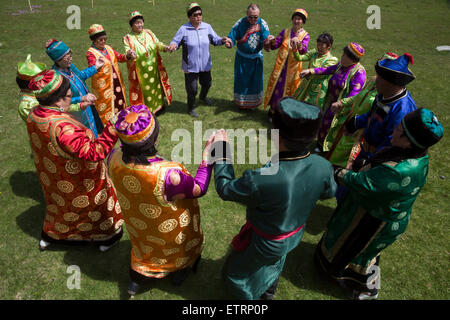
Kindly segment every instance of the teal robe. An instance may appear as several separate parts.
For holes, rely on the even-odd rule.
[[[307,153],[302,155],[290,152],[280,152],[278,172],[272,175],[261,174],[261,168],[256,170],[246,170],[241,178],[236,179],[232,164],[215,164],[215,183],[216,191],[223,200],[239,202],[247,206],[246,213],[246,218],[257,230],[270,235],[278,235],[295,230],[305,224],[311,211],[319,199],[329,198],[333,197],[337,187],[333,177],[333,169],[330,163],[322,157]],[[290,237],[280,240],[269,240],[252,232],[249,246],[242,251],[232,250],[225,263],[223,273],[227,286],[235,297],[241,299],[258,299],[278,278],[282,271],[287,254],[298,245],[302,238],[304,227]],[[270,168],[274,163],[268,162],[264,168]]]

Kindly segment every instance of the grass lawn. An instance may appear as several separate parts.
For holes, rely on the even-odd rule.
[[[130,30],[127,17],[130,11],[139,10],[145,17],[145,26],[153,31],[161,41],[168,44],[180,26],[187,21],[185,10],[188,0],[156,0],[154,6],[145,0],[95,0],[93,9],[89,0],[30,0],[35,9],[31,14],[26,0],[1,0],[0,5],[0,131],[0,299],[126,299],[131,245],[126,231],[119,244],[106,253],[100,253],[96,247],[70,248],[61,247],[43,252],[38,251],[38,242],[43,223],[45,208],[41,187],[36,175],[25,125],[17,113],[18,89],[15,80],[17,62],[23,61],[30,52],[34,61],[45,62],[49,68],[52,64],[44,50],[46,40],[53,37],[62,40],[72,48],[75,65],[80,69],[87,66],[85,54],[90,44],[87,31],[92,23],[101,23],[108,33],[108,44],[123,53],[122,37]],[[361,61],[370,77],[374,75],[374,63],[386,50],[402,54],[407,51],[414,56],[415,63],[411,68],[417,78],[408,87],[417,104],[434,110],[446,129],[450,131],[449,100],[450,51],[436,51],[436,46],[449,45],[450,6],[448,1],[374,1],[306,0],[301,2],[292,0],[260,0],[261,14],[275,36],[283,29],[291,26],[290,18],[294,9],[301,5],[310,13],[305,28],[311,35],[310,49],[315,47],[315,40],[322,31],[329,31],[335,38],[333,54],[340,57],[343,47],[351,41],[359,42],[367,52]],[[380,299],[449,299],[449,219],[450,143],[447,131],[444,139],[430,151],[430,169],[427,183],[416,201],[408,230],[398,241],[384,251],[381,257],[382,277]],[[245,220],[245,206],[219,200],[212,183],[209,192],[199,200],[202,212],[202,226],[205,236],[205,244],[198,273],[189,277],[181,287],[173,287],[167,279],[146,287],[134,299],[228,299],[219,275],[231,240]],[[320,202],[311,214],[302,243],[288,256],[275,298],[291,300],[345,299],[340,289],[321,278],[315,269],[312,260],[314,249],[336,204],[334,199]],[[255,112],[238,112],[233,104],[233,71],[235,48],[211,47],[213,85],[209,95],[214,101],[214,107],[200,105],[197,109],[203,131],[210,128],[243,129],[269,129],[265,110],[261,107]],[[183,128],[194,133],[194,120],[187,113],[184,77],[181,68],[181,50],[171,54],[162,54],[173,89],[173,103],[159,119],[161,126],[159,152],[168,158],[178,142],[171,139],[173,130]],[[249,0],[201,0],[205,22],[209,22],[220,36],[226,35],[237,20],[244,16]],[[377,4],[381,10],[381,29],[369,30],[366,25],[368,5]],[[65,13],[69,5],[78,5],[81,10],[81,29],[68,30],[65,22],[71,14]],[[67,267],[78,265],[81,271],[80,289],[69,290],[66,284],[68,278]],[[266,85],[276,57],[276,52],[264,53],[264,80]],[[262,165],[235,165],[237,177],[248,168]],[[188,169],[195,173],[196,165],[186,164]],[[127,76],[126,65],[121,65],[123,76]]]

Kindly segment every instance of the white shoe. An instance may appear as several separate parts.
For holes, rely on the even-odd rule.
[[[50,244],[50,243],[45,241],[41,239],[39,243],[39,249],[42,251],[46,250],[46,249]]]
[[[101,252],[105,252],[111,248],[115,245],[120,241],[120,239],[118,240],[112,244],[107,246],[103,245],[101,245],[100,244],[99,249]]]
[[[372,295],[368,292],[364,293],[364,292],[358,294],[355,290],[353,293],[356,298],[356,300],[377,300],[378,296],[378,291],[376,294]]]

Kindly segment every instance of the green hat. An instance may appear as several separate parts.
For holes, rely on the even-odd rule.
[[[322,116],[321,111],[317,106],[297,100],[291,97],[285,97],[276,105],[273,120],[274,128],[279,129],[280,136],[287,140],[306,144],[314,141],[321,123]]]
[[[19,62],[17,65],[17,75],[20,79],[29,81],[30,80],[36,75],[45,70],[46,66],[44,63],[33,63],[31,60],[31,54],[28,54],[26,60],[23,62]]]
[[[439,141],[443,136],[444,130],[442,125],[439,121],[435,115],[431,110],[423,108],[418,109],[409,113],[402,119],[402,123],[403,129],[406,135],[412,144],[421,149],[425,149],[433,145]]]
[[[143,15],[138,11],[134,11],[130,13],[129,16],[129,22],[134,18],[139,17],[143,19]]]
[[[191,3],[187,6],[186,11],[188,13],[193,9],[198,7],[198,9],[201,9],[200,5],[196,2],[193,2]]]

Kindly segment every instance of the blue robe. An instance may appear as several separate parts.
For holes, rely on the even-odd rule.
[[[270,34],[269,28],[267,24],[263,19],[259,18],[256,24],[260,25],[260,31],[251,34],[243,44],[238,41],[243,38],[246,32],[252,25],[248,21],[246,16],[237,21],[227,36],[233,41],[233,45],[237,43],[237,49],[235,57],[234,74],[234,101],[236,105],[242,108],[254,108],[260,105],[263,100],[263,57],[262,50],[264,41]]]
[[[87,68],[81,71],[72,64],[70,68],[71,73],[67,73],[54,64],[53,69],[60,74],[70,81],[70,88],[72,92],[72,97],[71,104],[76,104],[81,102],[81,98],[89,92],[85,82],[85,80],[97,73],[97,69],[93,66]],[[89,128],[94,134],[96,139],[103,129],[103,125],[97,112],[95,108],[91,105],[86,108],[87,109],[81,111],[71,112],[71,114],[87,128]]]
[[[355,117],[355,127],[358,129],[365,128],[363,134],[364,140],[372,146],[375,150],[370,152],[362,150],[360,156],[370,157],[375,151],[387,146],[391,146],[391,142],[392,134],[395,128],[401,121],[405,115],[417,109],[416,104],[407,90],[405,92],[399,96],[393,99],[383,101],[381,94],[377,95],[373,103],[370,111],[362,115]]]
[[[303,236],[304,228],[299,229],[307,220],[311,211],[316,204],[316,200],[333,197],[337,187],[333,175],[333,169],[330,163],[322,157],[308,153],[280,152],[279,156],[278,171],[271,174],[264,174],[263,169],[252,170],[246,170],[241,178],[235,178],[232,164],[223,163],[215,163],[215,183],[216,191],[223,200],[238,202],[246,205],[246,216],[247,222],[266,235],[277,236],[298,230],[294,234],[279,240],[273,240],[259,235],[252,230],[249,245],[243,250],[233,250],[226,260],[223,270],[224,279],[227,286],[235,298],[242,299],[259,299],[264,292],[278,279],[283,269],[287,254],[299,244]],[[273,168],[274,164],[269,162],[264,169]]]

